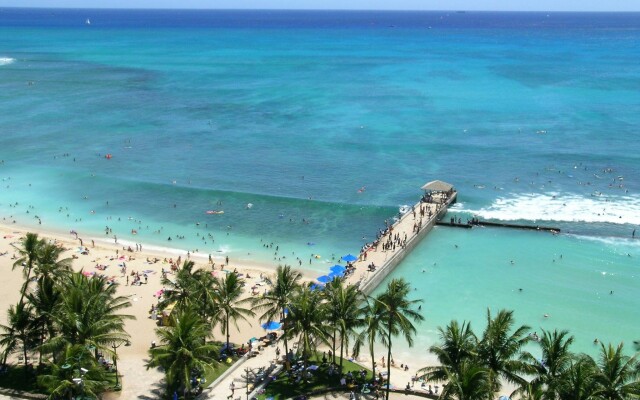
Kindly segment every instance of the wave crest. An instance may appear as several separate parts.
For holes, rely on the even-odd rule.
[[[15,62],[15,60],[14,58],[6,57],[0,57],[0,66],[2,66],[10,64],[14,62]]]
[[[549,193],[547,194],[523,194],[506,197],[498,198],[488,207],[477,210],[463,209],[457,210],[472,213],[486,219],[505,220],[556,221],[573,222],[627,224],[640,225],[640,198],[626,196],[604,198],[600,197],[586,197],[578,195]]]

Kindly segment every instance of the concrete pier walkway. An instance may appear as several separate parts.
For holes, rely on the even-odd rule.
[[[347,283],[357,284],[365,294],[370,294],[395,268],[431,230],[446,213],[449,206],[457,200],[457,192],[453,186],[441,181],[434,181],[426,184],[422,188],[426,192],[418,203],[407,209],[400,215],[398,220],[392,224],[387,224],[388,228],[367,248],[363,248],[356,261],[352,263],[356,270],[346,278]]]

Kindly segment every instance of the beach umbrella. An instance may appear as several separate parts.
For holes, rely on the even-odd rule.
[[[314,283],[310,285],[310,289],[313,291],[318,290],[323,290],[325,285],[319,284]]]
[[[321,277],[316,278],[317,281],[321,283],[327,283],[333,280],[332,279],[330,276],[326,275],[319,276]]]
[[[346,271],[346,267],[345,267],[341,265],[337,264],[331,267],[330,266],[330,271],[333,272],[342,272]]]
[[[332,271],[328,276],[331,278],[339,277],[343,277],[344,275],[344,271],[340,272]]]
[[[355,256],[351,254],[348,254],[344,256],[343,255],[342,260],[343,260],[347,262],[352,262],[357,260],[358,258]]]
[[[262,324],[261,327],[266,330],[275,330],[280,329],[280,328],[282,324],[278,322],[273,321],[269,321],[267,322]]]

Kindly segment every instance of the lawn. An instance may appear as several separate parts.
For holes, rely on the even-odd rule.
[[[0,387],[34,393],[39,393],[43,394],[47,392],[41,387],[37,385],[37,381],[35,371],[31,371],[26,375],[24,365],[10,365],[6,373],[0,374]],[[109,383],[107,391],[112,390],[116,391],[121,389],[115,387],[115,372],[106,372],[106,378]],[[50,368],[48,365],[44,365],[42,370],[38,372],[40,375],[44,375],[50,372]]]
[[[313,373],[313,378],[308,382],[302,382],[296,383],[285,374],[281,374],[278,378],[267,386],[264,393],[257,396],[259,400],[263,400],[267,398],[272,398],[275,400],[293,398],[303,394],[323,389],[336,388],[340,387],[340,375],[328,376],[328,364],[320,367]],[[355,372],[361,371],[364,367],[344,359],[343,364],[343,373],[354,372],[354,376],[356,376]],[[309,363],[309,365],[320,365],[319,357],[315,356]],[[367,369],[366,380],[372,380],[371,371]],[[335,359],[339,365],[339,358]]]
[[[0,374],[0,387],[28,392],[39,393],[45,393],[37,384],[34,371],[25,372],[25,365],[10,365],[5,373]]]
[[[220,376],[226,371],[236,362],[239,360],[239,357],[235,356],[232,358],[232,362],[228,363],[229,362],[221,362],[215,365],[215,368],[207,369],[206,368],[204,376],[205,380],[205,384],[204,387],[208,387]]]

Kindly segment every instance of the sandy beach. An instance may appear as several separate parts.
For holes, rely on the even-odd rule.
[[[126,322],[126,330],[131,336],[131,345],[118,347],[118,368],[123,380],[123,390],[118,394],[109,396],[127,399],[151,395],[154,390],[159,388],[163,374],[153,369],[147,371],[145,367],[151,342],[158,339],[155,334],[156,322],[151,319],[149,311],[152,305],[157,305],[156,292],[163,288],[160,282],[162,268],[169,270],[169,264],[161,260],[172,258],[176,259],[176,255],[158,252],[143,251],[133,251],[123,250],[123,244],[108,243],[103,240],[94,239],[95,246],[91,245],[91,238],[82,238],[89,251],[87,255],[80,253],[80,243],[72,233],[65,237],[46,232],[38,232],[40,236],[61,243],[66,250],[61,257],[78,257],[73,260],[73,270],[88,273],[98,273],[114,278],[118,285],[118,293],[129,298],[132,305],[126,312],[137,318]],[[5,323],[9,306],[16,303],[20,296],[19,289],[23,281],[22,271],[18,269],[12,271],[14,256],[18,256],[15,245],[19,246],[20,238],[30,231],[19,227],[2,225],[0,229],[0,255],[0,267],[3,272],[3,278],[0,284],[0,291],[5,294],[0,298],[0,320]],[[260,274],[272,275],[276,266],[252,264],[237,265],[232,263],[224,268],[230,270],[236,269],[245,276],[250,275],[245,284],[248,297],[254,285],[260,285]],[[254,336],[263,336],[265,333],[256,317],[248,321],[239,321],[239,329],[231,329],[231,340],[238,343],[243,342]],[[127,277],[121,273],[119,265],[125,261],[128,275],[134,271],[147,274],[149,281],[138,286],[126,285]],[[190,258],[195,261],[197,267],[211,268],[206,256],[197,255]],[[214,334],[216,339],[222,339],[223,336],[217,328]],[[96,268],[97,264],[106,265],[107,269],[103,271]],[[148,263],[147,259],[161,259],[157,263]],[[219,272],[222,265],[219,261],[215,269]],[[309,278],[309,272],[304,277]],[[186,251],[182,258],[187,256]]]

